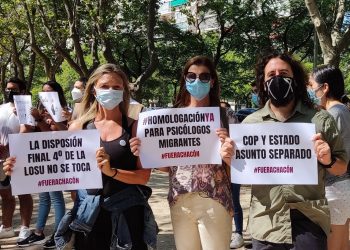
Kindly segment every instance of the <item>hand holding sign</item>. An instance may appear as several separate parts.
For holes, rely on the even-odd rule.
[[[11,175],[13,171],[14,164],[16,163],[16,158],[14,157],[8,157],[3,164],[3,170],[7,176],[11,176]]]
[[[62,107],[59,100],[58,93],[56,92],[39,92],[39,97],[41,102],[44,106],[55,122],[61,122],[67,120],[63,117],[62,116]]]
[[[142,140],[142,144],[135,141],[132,147],[132,151],[135,155],[140,154],[141,163],[144,168],[155,168],[178,165],[215,164],[220,164],[222,160],[219,153],[220,145],[220,140],[217,136],[223,140],[227,137],[227,130],[221,129],[216,132],[216,129],[220,128],[220,115],[218,107],[192,107],[190,108],[178,108],[155,110],[140,113],[138,123],[137,136]]]
[[[315,132],[315,125],[310,123],[263,123],[259,124],[230,124],[231,137],[237,146],[234,158],[231,165],[231,177],[234,183],[245,184],[317,184],[318,180],[317,164],[316,157],[314,153],[314,145],[311,139]],[[321,154],[325,148],[322,141],[318,141],[316,146]]]
[[[220,149],[220,155],[223,160],[226,164],[230,166],[231,164],[231,160],[234,154],[234,150],[233,141],[231,138],[227,137],[224,141]]]
[[[102,188],[102,182],[101,173],[97,166],[95,154],[96,150],[96,145],[100,144],[100,138],[97,130],[82,130],[80,131],[61,131],[34,133],[12,134],[9,136],[10,154],[16,158],[9,158],[6,164],[6,171],[12,175],[12,194],[21,194],[67,190],[97,188]]]
[[[141,144],[141,140],[137,137],[134,137],[129,140],[131,152],[136,156],[139,156],[140,152],[139,149]]]
[[[314,145],[315,152],[318,160],[321,164],[328,165],[331,161],[331,151],[328,143],[326,142],[322,139],[322,135],[319,133],[313,137]]]
[[[101,172],[107,176],[112,176],[115,174],[115,170],[111,169],[110,162],[110,156],[106,153],[104,148],[102,147],[101,147],[96,151],[96,155],[97,165]]]
[[[20,124],[23,124],[34,125],[34,119],[30,112],[31,107],[32,109],[32,105],[31,96],[29,95],[15,95],[14,98],[14,102],[16,110],[17,116],[19,118]]]

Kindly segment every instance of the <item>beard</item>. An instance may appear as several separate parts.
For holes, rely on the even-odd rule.
[[[275,106],[276,107],[283,107],[287,106],[290,102],[294,100],[294,95],[293,93],[289,93],[289,94],[286,98],[282,98],[276,99],[273,97],[269,95],[271,104]]]

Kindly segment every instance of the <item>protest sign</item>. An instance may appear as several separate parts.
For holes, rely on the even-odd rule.
[[[30,109],[31,111],[32,105],[31,95],[14,95],[14,102],[16,110],[17,115],[19,119],[20,124],[25,124],[33,126],[35,125],[34,118],[31,114]]]
[[[62,115],[62,107],[59,100],[58,93],[56,92],[39,92],[39,97],[40,101],[51,116],[54,121],[57,122],[61,122],[66,120]]]
[[[178,165],[209,164],[220,164],[221,162],[219,151],[221,144],[215,130],[220,127],[220,116],[218,107],[206,107],[202,108],[182,108],[162,109],[145,112],[140,113],[138,123],[137,136],[141,139],[140,156],[141,163],[144,168],[153,168]]]
[[[9,135],[10,156],[16,156],[16,162],[13,170],[11,182],[12,190],[13,195],[54,191],[96,188],[102,188],[102,182],[101,173],[97,166],[95,155],[100,143],[100,137],[97,130],[72,131],[41,132],[33,133],[13,134]]]
[[[318,179],[317,160],[314,151],[312,137],[315,133],[315,125],[310,123],[260,123],[258,124],[230,124],[230,137],[235,141],[235,155],[231,164],[231,180],[233,183],[246,184],[318,184]]]

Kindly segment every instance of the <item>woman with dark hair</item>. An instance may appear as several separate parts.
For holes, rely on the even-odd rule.
[[[37,131],[42,131],[40,132],[48,131],[52,131],[67,130],[67,127],[68,121],[59,122],[55,122],[47,111],[39,101],[38,109],[34,108],[32,108],[31,113],[34,118],[36,122]],[[67,102],[62,88],[60,84],[55,81],[50,80],[52,81],[45,82],[42,86],[42,92],[57,92],[59,99],[60,104],[63,109],[62,114],[63,118],[67,112]]]
[[[179,166],[172,166],[161,170],[169,172],[169,191],[168,198],[176,246],[177,250],[218,249],[229,249],[232,230],[232,218],[233,212],[232,205],[232,197],[230,187],[230,165],[233,152],[233,142],[228,136],[228,127],[226,114],[221,115],[221,128],[216,131],[222,144],[220,152],[223,162],[222,164],[206,164]],[[216,70],[211,60],[203,56],[197,56],[190,59],[185,65],[180,80],[180,89],[174,107],[178,108],[197,107],[220,107],[220,98],[219,100],[220,87]],[[132,144],[132,152],[138,154],[138,145],[142,142],[134,140]]]
[[[51,202],[55,211],[55,226],[54,230],[55,232],[65,212],[65,203],[62,191],[53,191],[51,192],[47,192],[39,193],[39,206],[38,217],[35,231],[30,236],[23,240],[17,242],[17,246],[23,247],[32,245],[36,245],[44,243],[43,247],[48,249],[55,247],[54,236],[54,232],[48,240],[45,240],[44,230],[51,206]],[[32,108],[31,113],[34,118],[36,122],[36,127],[34,131],[38,132],[51,131],[67,130],[67,122],[55,122],[50,115],[42,105],[39,105],[39,109]],[[47,81],[42,86],[42,92],[57,92],[61,106],[66,109],[67,103],[62,88],[60,84],[54,81]]]
[[[350,110],[341,101],[342,97],[344,94],[344,81],[342,73],[339,69],[333,66],[327,65],[314,69],[310,77],[311,94],[316,102],[316,104],[325,109],[334,117],[340,134],[344,142],[344,147],[346,150],[348,157],[350,157]],[[328,249],[337,250],[348,249],[349,233],[350,203],[350,184],[349,163],[348,165],[348,171],[344,174],[340,176],[335,176],[328,173],[326,177],[326,198],[327,198],[330,210],[331,222],[331,233],[328,239]]]

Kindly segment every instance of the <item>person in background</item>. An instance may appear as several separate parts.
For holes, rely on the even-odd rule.
[[[350,110],[350,98],[344,93],[342,97],[341,98],[341,102],[345,105],[346,105],[349,110]]]
[[[225,112],[220,109],[221,123],[221,128],[218,128],[216,132],[222,145],[219,152],[223,161],[222,164],[208,164],[175,166],[164,168],[161,170],[169,172],[169,191],[168,198],[175,240],[176,249],[181,250],[190,250],[229,249],[231,235],[232,233],[232,217],[233,213],[232,202],[232,197],[230,185],[230,169],[231,159],[233,155],[233,143],[228,134],[228,119]],[[174,107],[178,108],[201,107],[220,107],[220,102],[219,97],[220,87],[217,73],[213,64],[209,58],[202,56],[197,56],[188,60],[184,67],[180,80],[180,89]],[[141,142],[139,138],[133,138],[131,141],[131,150],[135,155],[139,155],[139,146]]]
[[[10,134],[19,133],[22,127],[26,130],[26,125],[20,125],[19,120],[15,112],[14,101],[14,95],[22,95],[26,94],[26,83],[18,78],[12,78],[7,81],[5,92],[7,103],[0,105],[0,161],[1,172],[3,162],[9,155],[9,142],[8,135]],[[12,226],[12,222],[16,204],[15,197],[12,196],[11,187],[8,176],[0,184],[0,194],[2,201],[2,224],[0,227],[0,239],[14,237],[15,233]],[[33,208],[33,200],[30,194],[18,195],[20,206],[21,226],[18,238],[19,241],[23,240],[31,234],[29,229]]]
[[[71,90],[72,99],[74,103],[73,111],[72,115],[69,120],[73,120],[77,119],[80,113],[82,108],[81,105],[82,98],[84,94],[86,85],[87,79],[86,77],[81,77],[74,83],[72,91]]]
[[[326,65],[314,69],[310,77],[309,82],[311,89],[311,94],[316,102],[316,104],[327,110],[335,119],[340,135],[343,138],[344,146],[349,159],[350,155],[350,110],[341,101],[342,97],[344,94],[344,79],[342,73],[337,67]],[[327,172],[326,181],[326,196],[330,210],[331,224],[331,233],[328,238],[328,249],[333,250],[338,250],[349,249],[349,229],[350,207],[350,184],[349,163],[346,174],[335,176]]]
[[[260,103],[258,93],[258,89],[256,85],[256,83],[252,83],[251,86],[252,93],[251,94],[251,103],[253,108],[258,108],[260,107]]]
[[[347,156],[334,119],[327,111],[315,109],[313,104],[309,98],[307,92],[308,77],[300,63],[287,54],[274,51],[260,58],[256,66],[256,80],[259,91],[259,97],[263,107],[246,118],[243,123],[264,123],[278,122],[289,123],[315,123],[316,133],[313,138],[315,154],[318,162],[318,185],[253,185],[249,219],[249,226],[252,236],[253,249],[327,249],[327,239],[330,229],[329,211],[325,194],[325,177],[327,172],[333,175],[342,175],[346,170]]]
[[[65,203],[62,191],[53,191],[51,192],[47,192],[39,193],[39,204],[38,217],[35,232],[31,233],[28,237],[22,240],[17,242],[17,246],[23,247],[33,245],[41,245],[42,243],[45,249],[55,248],[54,232],[48,240],[45,239],[44,230],[50,210],[52,202],[55,212],[55,224],[54,231],[58,230],[57,229],[58,225],[65,213]],[[32,132],[57,131],[63,130],[67,130],[67,122],[55,122],[48,112],[41,105],[39,110],[34,108],[32,109],[31,113],[37,123],[35,128],[32,129]],[[59,100],[61,105],[63,109],[67,109],[67,103],[61,85],[55,81],[48,81],[43,84],[42,89],[43,92],[52,92],[54,91],[58,93]]]
[[[75,120],[78,118],[81,113],[82,107],[81,102],[85,92],[86,83],[88,79],[85,77],[81,77],[76,81],[75,81],[73,85],[73,89],[71,90],[71,94],[74,105],[73,107],[73,111],[64,111],[63,115],[67,120],[69,125],[73,120]],[[76,193],[75,189],[70,191],[71,195],[71,199],[74,201],[76,200]]]
[[[228,123],[231,124],[238,123],[238,120],[233,109],[232,109],[230,104],[228,102],[222,101],[220,103],[220,107],[224,108],[226,111],[226,115],[228,119]]]
[[[233,202],[233,209],[234,213],[233,217],[235,226],[235,230],[231,238],[230,248],[238,248],[243,246],[244,244],[243,233],[243,211],[240,202],[240,190],[241,186],[240,184],[232,183],[231,181],[232,198]],[[226,102],[220,102],[220,106],[227,109],[227,115],[229,118],[229,123],[231,124],[235,123],[239,123],[237,118],[234,114],[234,112],[231,108],[230,104]]]

